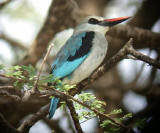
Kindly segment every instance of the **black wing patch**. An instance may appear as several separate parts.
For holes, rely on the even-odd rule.
[[[90,50],[92,46],[92,42],[94,38],[95,34],[95,33],[91,31],[92,32],[86,32],[85,38],[84,36],[82,39],[82,45],[80,47],[76,52],[74,56],[69,56],[67,60],[69,61],[73,61],[74,60],[82,57],[89,53]]]

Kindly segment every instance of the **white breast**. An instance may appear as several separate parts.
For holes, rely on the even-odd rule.
[[[108,44],[106,39],[104,35],[100,33],[96,33],[95,36],[94,40],[93,41],[93,45],[92,47],[89,55],[79,67],[68,77],[64,78],[63,82],[69,84],[76,84],[80,82],[91,75],[94,70],[101,64],[106,55]]]

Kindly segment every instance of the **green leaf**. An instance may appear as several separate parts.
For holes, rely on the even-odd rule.
[[[17,87],[16,86],[18,85],[19,81],[15,81],[13,84],[13,86]]]
[[[40,82],[41,83],[53,83],[54,82],[53,75],[51,74],[44,76],[41,77]]]
[[[18,80],[14,82],[13,85],[14,86],[18,89],[22,89],[24,85],[24,84],[20,82]]]
[[[0,70],[4,69],[4,65],[2,64],[0,64]]]
[[[107,129],[107,132],[110,133],[119,133],[120,128],[118,127],[111,127]]]
[[[60,104],[61,104],[60,108],[63,109],[65,108],[66,104],[66,102],[65,101],[61,101]]]
[[[13,76],[17,78],[22,78],[20,79],[24,78],[23,79],[25,78],[23,75],[22,67],[18,65],[10,67],[6,73],[7,76]]]
[[[11,69],[14,70],[20,70],[21,68],[21,66],[17,65],[16,66],[12,66]]]
[[[129,118],[132,118],[132,113],[129,113],[125,115],[121,118],[118,120],[122,121]]]
[[[65,84],[67,85],[63,85],[63,90],[67,92],[68,92],[70,89],[75,88],[76,85],[69,85]]]
[[[143,119],[137,119],[134,125],[134,127],[139,127],[137,128],[143,129],[145,126],[146,122],[146,118],[141,118]]]
[[[102,122],[103,123],[99,125],[103,128],[104,128],[105,132],[106,133],[116,133],[117,132],[118,133],[120,129],[120,127],[117,127],[117,125],[111,121],[109,120],[105,120]]]
[[[111,121],[109,120],[105,120],[102,122],[103,123],[99,125],[104,128],[111,124],[115,124]]]
[[[108,114],[108,115],[112,115],[121,114],[123,112],[122,109],[115,109]]]
[[[80,110],[85,108],[82,106],[82,105],[75,102],[74,101],[74,106],[76,110]]]
[[[50,96],[49,99],[55,98],[54,97],[54,96]]]
[[[28,72],[30,78],[32,78],[36,75],[36,70],[32,65],[26,66],[25,67],[23,64],[22,69]],[[31,80],[32,80],[33,79],[31,79]]]
[[[90,109],[95,109],[100,112],[102,113],[106,110],[103,108],[105,104],[105,102],[99,100],[91,93],[83,93],[81,94],[76,95],[78,100],[82,101],[83,103],[87,104],[92,108]],[[76,103],[75,101],[74,103],[75,108],[77,111],[78,109],[80,113],[78,113],[79,115],[79,119],[81,120],[85,120],[92,117],[95,117],[96,115],[94,112],[87,109],[81,105]]]

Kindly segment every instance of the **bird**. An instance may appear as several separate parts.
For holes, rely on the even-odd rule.
[[[130,18],[129,16],[115,18],[111,19],[106,19],[102,17],[98,16],[88,16],[77,25],[72,35],[66,42],[59,51],[56,56],[54,60],[52,65],[51,74],[55,77],[61,79],[63,84],[67,84],[72,85],[77,84],[91,75],[96,68],[98,68],[103,61],[106,55],[108,46],[108,43],[105,36],[106,32],[108,32],[110,28],[111,27],[124,21]],[[55,97],[51,99],[49,111],[49,119],[51,119],[55,113],[58,104],[60,99],[57,97]]]

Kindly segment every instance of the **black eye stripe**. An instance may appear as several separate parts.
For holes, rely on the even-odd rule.
[[[94,18],[90,18],[88,21],[88,23],[92,24],[96,24],[100,23],[100,21]]]

